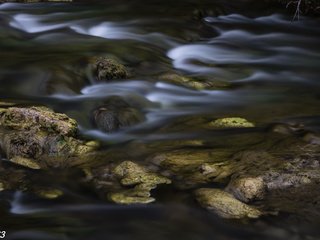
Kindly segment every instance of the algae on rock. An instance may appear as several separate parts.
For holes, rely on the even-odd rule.
[[[207,188],[202,188],[195,191],[196,198],[200,205],[214,212],[221,217],[226,218],[240,219],[241,218],[256,218],[260,217],[263,213],[258,209],[254,207],[248,205],[234,198],[231,194],[224,191],[223,190]]]
[[[113,173],[119,180],[122,186],[131,187],[131,188],[110,193],[109,198],[113,201],[120,204],[145,203],[149,203],[155,201],[155,199],[151,197],[150,191],[155,188],[160,184],[170,184],[171,180],[159,174],[150,171],[144,167],[130,161],[124,161],[113,169]]]
[[[70,165],[77,165],[75,158],[70,158],[91,152],[96,149],[96,146],[88,146],[85,141],[77,139],[77,124],[75,120],[68,117],[67,115],[53,112],[51,109],[44,107],[10,107],[0,109],[0,145],[6,156],[12,162],[34,169],[53,167],[64,167]]]
[[[128,78],[129,75],[127,70],[126,67],[117,61],[111,58],[105,57],[93,57],[90,61],[91,66],[94,77],[99,81],[107,81],[120,79],[124,79]]]
[[[214,121],[209,124],[211,127],[218,128],[243,128],[254,127],[254,124],[243,118],[235,117],[231,117],[229,118],[221,118]]]
[[[193,89],[198,90],[212,90],[225,89],[230,87],[232,85],[228,82],[219,80],[213,80],[201,79],[194,77],[189,77],[174,73],[168,73],[161,75],[158,77],[160,80],[179,85]]]

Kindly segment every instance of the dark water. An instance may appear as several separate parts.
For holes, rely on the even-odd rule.
[[[60,112],[64,112],[77,119],[80,125],[81,133],[89,138],[98,139],[121,151],[133,151],[125,146],[126,141],[138,141],[146,143],[175,139],[204,138],[219,138],[221,133],[203,131],[196,126],[177,128],[162,128],[183,117],[212,116],[242,116],[263,126],[276,122],[300,121],[311,131],[319,131],[320,73],[320,28],[317,19],[302,18],[297,22],[291,22],[292,15],[272,14],[262,7],[255,11],[223,1],[214,4],[209,1],[165,1],[149,3],[145,1],[107,1],[106,3],[78,4],[15,4],[9,3],[0,5],[0,98],[21,103],[44,104]],[[54,173],[47,179],[63,187],[67,196],[58,201],[42,201],[27,193],[15,192],[0,193],[0,230],[6,230],[10,239],[259,239],[317,239],[317,229],[308,223],[286,225],[286,216],[272,217],[246,223],[224,221],[192,204],[188,196],[171,190],[158,193],[160,201],[149,206],[119,206],[99,200],[89,190],[83,189],[72,182],[72,173]],[[89,121],[90,110],[108,97],[116,94],[140,107],[146,115],[146,122],[114,134],[106,134],[94,128]],[[94,84],[89,75],[82,77],[77,74],[86,68],[82,59],[98,55],[108,55],[117,58],[130,68],[132,76],[129,80],[108,83]],[[197,91],[159,81],[158,76],[174,69],[186,75],[230,82],[232,88],[224,90],[205,90]],[[58,181],[56,176],[64,176],[65,180]]]

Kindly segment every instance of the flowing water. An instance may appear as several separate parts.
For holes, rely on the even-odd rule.
[[[208,1],[112,1],[87,3],[77,3],[26,4],[8,3],[0,5],[0,99],[31,104],[44,104],[59,112],[64,112],[78,121],[81,134],[91,139],[98,139],[106,143],[106,148],[114,148],[119,151],[134,151],[127,146],[128,142],[153,143],[160,141],[200,138],[207,139],[218,139],[222,134],[232,135],[240,132],[203,131],[196,125],[178,126],[169,124],[181,119],[203,117],[241,116],[258,123],[260,127],[250,131],[260,132],[268,123],[298,121],[312,131],[319,132],[320,72],[320,28],[317,19],[301,18],[293,23],[291,15],[271,13],[263,9],[251,12],[249,6],[240,8],[223,0],[214,4]],[[309,235],[318,236],[317,229],[310,227],[285,224],[286,216],[272,217],[245,224],[222,220],[198,207],[183,193],[160,189],[158,203],[145,206],[119,206],[100,200],[87,190],[77,186],[72,180],[78,172],[53,172],[51,176],[39,176],[62,186],[67,196],[63,199],[55,202],[40,200],[23,192],[12,192],[0,193],[0,230],[8,231],[8,239],[259,239],[306,239]],[[92,126],[89,116],[93,106],[97,106],[107,97],[116,95],[134,103],[146,114],[146,120],[139,125],[111,134],[103,133]],[[115,57],[129,67],[132,77],[127,80],[96,84],[88,74],[81,78],[78,73],[85,70],[83,59],[98,55],[107,55]],[[231,88],[212,90],[195,90],[161,81],[157,76],[174,70],[189,76],[229,82]]]

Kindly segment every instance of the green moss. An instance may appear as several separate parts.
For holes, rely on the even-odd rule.
[[[159,76],[160,80],[183,86],[197,90],[205,90],[203,89],[211,90],[230,88],[230,83],[225,81],[217,80],[211,80],[195,78],[185,76],[173,73],[169,73]]]
[[[127,191],[118,192],[112,193],[109,194],[109,199],[114,202],[120,204],[124,204],[128,205],[131,204],[146,204],[151,203],[155,201],[155,199],[151,197],[139,196],[140,195],[132,191],[127,190]]]
[[[5,190],[5,186],[3,182],[0,182],[0,192]]]
[[[171,180],[156,173],[151,172],[144,167],[130,161],[125,161],[120,164],[114,168],[112,172],[120,181],[123,186],[130,186],[130,189],[122,190],[108,194],[111,201],[121,204],[142,203],[149,203],[155,201],[155,199],[151,197],[150,191],[155,188],[159,184],[170,184]]]
[[[196,198],[200,205],[215,213],[221,217],[226,218],[234,219],[249,218],[256,218],[260,217],[263,213],[256,208],[243,203],[236,199],[230,194],[222,190],[206,188],[202,188],[195,191]]]
[[[45,107],[8,107],[0,110],[0,125],[2,128],[2,132],[0,132],[0,145],[9,160],[17,164],[33,169],[53,167],[63,167],[74,164],[76,161],[71,157],[80,156],[82,161],[86,160],[89,161],[93,156],[84,157],[85,155],[94,151],[98,148],[97,142],[85,142],[76,138],[77,126],[77,122],[64,114],[56,113],[50,109]]]
[[[33,107],[27,108],[11,107],[1,111],[0,119],[0,125],[7,128],[18,130],[42,129],[49,132],[54,132],[58,134],[69,136],[74,136],[77,130],[77,122],[73,119],[69,118],[67,115],[53,112],[51,109],[44,107]]]
[[[90,60],[92,68],[93,74],[96,78],[97,80],[102,81],[113,80],[120,79],[124,79],[128,78],[129,75],[127,71],[125,66],[115,60],[111,58],[105,57],[95,57]]]
[[[48,188],[41,188],[41,187],[39,188],[34,191],[39,197],[47,199],[55,199],[60,197],[64,194],[63,193],[62,191],[58,189]]]
[[[14,157],[9,159],[10,161],[14,163],[28,168],[35,169],[40,169],[41,167],[36,160],[35,160],[31,158],[25,158],[20,156],[16,156]]]
[[[218,119],[214,121],[209,124],[210,127],[219,128],[245,128],[254,127],[255,125],[247,120],[243,118],[236,117],[232,117],[230,118],[224,118]]]
[[[155,173],[153,173],[149,171],[145,168],[134,163],[129,161],[124,161],[126,162],[123,162],[114,169],[113,172],[117,177],[121,179],[121,184],[125,186],[128,186],[140,184],[147,184],[151,186],[159,184],[168,184],[172,182],[167,178]]]

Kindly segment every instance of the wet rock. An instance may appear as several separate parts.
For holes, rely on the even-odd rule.
[[[210,157],[210,153],[206,152],[198,151],[180,151],[176,150],[176,151],[167,152],[167,153],[158,154],[151,159],[150,161],[156,165],[160,166],[169,170],[173,172],[174,173],[178,173],[187,172],[204,163],[207,162]]]
[[[263,199],[266,191],[266,189],[263,178],[259,176],[260,177],[250,177],[238,178],[231,181],[225,190],[231,193],[238,199],[242,201],[247,203],[254,200],[259,200]]]
[[[320,145],[320,136],[316,134],[311,132],[308,132],[303,135],[303,140],[308,143],[313,144],[315,144]]]
[[[126,191],[110,193],[109,196],[110,200],[118,204],[122,204],[126,205],[133,204],[146,204],[154,202],[156,200],[153,198],[148,196],[144,196],[145,192],[142,192],[142,195],[139,191],[131,190],[124,190]]]
[[[40,197],[46,199],[55,199],[60,197],[64,194],[63,193],[61,190],[52,188],[39,188],[34,191],[36,195],[37,194]]]
[[[180,189],[188,189],[196,187],[198,185],[213,182],[223,182],[233,173],[232,167],[227,161],[230,154],[228,151],[213,150],[178,150],[157,154],[150,158],[148,161],[159,167],[168,176],[174,177],[175,180],[174,185]]]
[[[276,123],[278,124],[273,124],[270,128],[272,132],[278,133],[286,135],[291,135],[296,134],[302,131],[304,127],[303,124],[295,123]]]
[[[168,73],[159,76],[159,80],[164,81],[175,84],[190,88],[197,90],[205,90],[203,89],[211,90],[230,88],[230,83],[225,81],[217,80],[211,80],[194,78],[181,75],[174,73]]]
[[[25,171],[21,169],[17,169],[12,167],[8,167],[4,168],[0,163],[0,191],[9,190],[22,190],[22,191],[26,189],[29,182],[26,171]]]
[[[32,130],[36,131],[43,130],[48,132],[52,132],[67,136],[74,136],[77,130],[77,124],[75,120],[68,117],[67,115],[53,112],[51,109],[44,107],[34,107],[26,108],[13,107],[6,109],[0,109],[0,124],[1,126],[16,130]]]
[[[130,186],[140,184],[158,185],[159,184],[168,184],[172,182],[167,178],[151,172],[149,171],[145,168],[135,163],[128,161],[124,161],[126,162],[123,162],[114,169],[113,172],[117,177],[121,179],[121,184],[125,186]]]
[[[155,199],[151,197],[150,191],[155,188],[160,184],[170,184],[171,180],[167,178],[156,173],[154,173],[143,167],[135,163],[129,161],[125,161],[120,164],[113,169],[113,174],[120,180],[121,185],[132,188],[110,193],[109,197],[111,201],[121,204],[144,203],[149,203],[155,201]]]
[[[173,185],[181,189],[188,189],[197,187],[203,184],[217,183],[221,186],[226,186],[225,191],[234,198],[243,203],[250,203],[259,201],[263,210],[273,212],[290,209],[290,213],[302,206],[303,195],[307,195],[316,198],[319,187],[320,178],[319,145],[313,140],[306,139],[305,135],[300,134],[302,130],[300,128],[293,134],[285,135],[267,132],[264,137],[257,138],[256,141],[247,141],[248,134],[237,136],[232,140],[223,141],[225,148],[204,148],[208,146],[194,146],[193,149],[182,149],[156,154],[147,161],[151,162],[160,168],[158,169],[174,180]],[[212,142],[219,147],[222,137]],[[298,201],[294,201],[287,196],[293,197],[293,193]],[[256,133],[249,133],[252,137],[256,137]],[[312,134],[309,139],[313,139],[316,135]],[[286,205],[289,204],[290,208]]]
[[[5,107],[11,107],[17,104],[15,103],[3,101],[0,100],[0,108]]]
[[[124,79],[128,78],[129,74],[124,65],[111,58],[105,57],[95,57],[90,60],[94,77],[99,81],[107,81],[120,79]]]
[[[0,109],[0,145],[7,158],[11,161],[15,163],[29,168],[36,169],[52,167],[64,167],[70,165],[76,165],[76,161],[75,157],[91,152],[97,148],[96,146],[89,146],[83,141],[76,138],[77,126],[76,121],[68,117],[64,114],[56,113],[50,109],[45,107],[10,107]]]
[[[141,111],[131,106],[126,101],[119,97],[114,96],[105,101],[105,103],[93,112],[93,117],[95,125],[101,130],[107,132],[112,132],[140,123],[144,120],[144,116]]]
[[[195,191],[195,195],[197,200],[201,206],[215,213],[221,217],[226,218],[232,219],[251,218],[256,218],[260,217],[263,213],[258,209],[241,202],[235,198],[229,193],[222,190],[216,189],[206,188],[202,188]]]
[[[164,153],[157,154],[150,158],[149,161],[156,165],[161,167],[169,171],[173,174],[182,176],[182,175],[191,173],[198,169],[202,164],[215,162],[219,162],[226,157],[227,153],[223,152],[208,150],[174,150],[176,151],[171,151]]]
[[[245,128],[254,127],[254,124],[250,122],[243,118],[235,117],[231,117],[233,118],[224,118],[218,119],[214,121],[209,124],[211,127],[218,128]]]
[[[41,167],[34,159],[30,158],[26,158],[19,156],[15,156],[11,158],[10,157],[10,161],[14,163],[19,165],[24,166],[31,169],[41,169]]]
[[[226,15],[226,11],[225,7],[216,5],[213,9],[211,5],[210,7],[212,8],[198,8],[193,11],[193,19],[198,20],[202,20],[206,17],[211,16],[215,16]]]
[[[312,154],[308,151],[304,153],[300,148],[300,153],[291,152],[290,154],[279,154],[278,152],[275,154],[270,154],[266,152],[250,151],[244,151],[236,155],[231,164],[233,164],[233,171],[232,178],[226,190],[230,192],[236,197],[242,201],[249,202],[256,200],[263,200],[269,196],[276,192],[282,192],[284,196],[286,192],[306,186],[311,184],[315,184],[320,181],[320,167],[319,156],[316,152]],[[288,199],[284,197],[282,201],[285,203]]]

